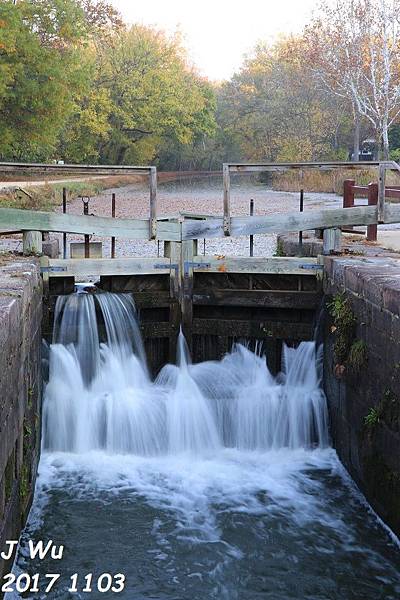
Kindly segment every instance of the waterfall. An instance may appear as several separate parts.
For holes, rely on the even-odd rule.
[[[178,365],[165,365],[154,381],[149,376],[134,303],[130,295],[123,294],[80,292],[58,298],[55,316],[53,342],[50,348],[49,379],[44,396],[44,429],[43,444],[45,450],[81,453],[100,449],[111,454],[130,454],[142,456],[175,455],[182,453],[209,455],[225,448],[235,448],[242,451],[259,451],[321,447],[328,446],[328,434],[326,400],[320,384],[320,357],[314,342],[303,342],[295,349],[284,347],[282,372],[276,377],[271,376],[264,357],[237,343],[222,360],[192,364],[184,337],[180,334],[178,345]]]

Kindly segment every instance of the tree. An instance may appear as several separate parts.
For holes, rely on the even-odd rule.
[[[355,153],[358,158],[358,143],[357,126],[361,116],[370,122],[382,144],[385,159],[389,158],[389,143],[388,132],[390,127],[400,116],[400,51],[399,40],[400,4],[395,0],[336,0],[334,5],[322,4],[318,15],[306,31],[306,37],[311,48],[310,59],[321,82],[334,94],[349,101],[352,107],[356,126],[355,145]]]
[[[15,5],[10,0],[0,4],[0,72],[3,76],[0,86],[0,155],[9,159],[35,159],[48,158],[54,150],[60,129],[73,108],[75,95],[84,83],[86,66],[81,45],[85,35],[85,20],[83,11],[75,0],[23,0]]]
[[[102,37],[107,37],[114,31],[124,28],[124,24],[120,14],[112,5],[112,4],[104,0],[80,0],[80,4],[84,12],[87,29],[94,35]]]
[[[122,30],[99,48],[97,60],[97,76],[94,85],[99,89],[106,90],[110,101],[110,109],[108,117],[109,131],[107,138],[99,142],[99,156],[103,161],[117,163],[131,163],[155,160],[165,140],[170,144],[191,144],[197,135],[211,133],[214,125],[213,98],[210,88],[186,63],[184,53],[177,38],[168,38],[164,33],[148,27],[136,25],[128,29]]]
[[[246,59],[240,71],[223,88],[220,101],[219,122],[227,133],[240,144],[243,157],[247,160],[289,161],[304,160],[313,160],[336,157],[342,154],[340,137],[347,126],[343,106],[331,95],[317,86],[313,72],[305,57],[304,40],[299,37],[292,37],[281,40],[272,46],[261,43],[256,47],[252,55]]]

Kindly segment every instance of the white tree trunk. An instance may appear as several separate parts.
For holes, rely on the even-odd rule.
[[[354,163],[359,161],[360,143],[360,116],[358,112],[359,111],[356,111],[354,119],[354,136],[353,155],[353,159]]]
[[[387,119],[384,119],[384,121],[382,127],[382,134],[383,152],[383,156],[384,160],[389,160],[389,151],[390,153],[389,145],[388,130],[388,126]]]

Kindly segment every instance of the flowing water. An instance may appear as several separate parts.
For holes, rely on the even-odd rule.
[[[14,571],[62,574],[53,591],[25,596],[32,598],[107,598],[177,600],[399,599],[400,595],[400,555],[397,542],[376,518],[346,474],[329,444],[326,401],[320,386],[320,353],[312,342],[303,343],[296,349],[285,348],[281,375],[275,378],[269,373],[264,358],[237,344],[221,361],[192,365],[182,335],[179,340],[178,365],[166,365],[154,381],[149,377],[132,299],[125,295],[77,293],[58,300],[53,343],[50,348],[49,380],[44,396],[43,447],[34,504],[21,543]],[[82,592],[88,572],[97,577],[103,573],[126,575],[125,589],[119,593]],[[65,547],[62,561],[29,559],[28,540],[50,540]],[[79,575],[78,593],[68,592],[74,572]]]

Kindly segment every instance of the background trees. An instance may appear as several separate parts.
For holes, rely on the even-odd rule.
[[[317,77],[327,89],[349,103],[352,109],[355,124],[354,153],[358,157],[360,118],[364,118],[370,123],[377,138],[381,142],[384,157],[389,158],[389,128],[397,121],[400,114],[400,40],[399,36],[400,18],[400,4],[395,0],[337,0],[332,4],[323,4],[315,18],[305,32],[310,48],[309,57]]]
[[[86,61],[80,50],[80,45],[85,35],[85,22],[83,10],[72,0],[56,0],[52,3],[39,0],[35,2],[21,2],[15,6],[10,2],[2,2],[0,14],[0,71],[2,76],[0,86],[0,152],[2,156],[15,159],[44,158],[53,152],[57,144],[60,127],[66,116],[70,114],[76,97],[84,84],[86,69]]]
[[[304,40],[297,38],[288,38],[280,41],[271,47],[264,44],[259,44],[251,57],[246,60],[242,68],[223,88],[221,103],[223,107],[221,118],[224,128],[235,137],[241,148],[241,152],[250,159],[265,159],[271,161],[317,160],[323,158],[345,158],[350,125],[344,106],[338,102],[337,98],[318,85],[314,74],[307,57]]]
[[[304,160],[347,159],[352,149],[357,157],[360,138],[374,137],[381,143],[383,155],[387,157],[391,148],[396,158],[400,157],[398,127],[400,116],[400,52],[399,37],[400,5],[397,0],[337,0],[323,4],[301,35],[280,39],[274,45],[259,42],[231,80],[217,84],[207,81],[190,65],[178,36],[172,37],[151,27],[124,24],[118,12],[104,0],[18,0],[16,5],[10,0],[1,0],[0,5],[0,158],[10,160],[47,160],[59,158],[71,162],[132,163],[156,163],[164,169],[218,169],[222,161],[257,160]]]
[[[20,0],[16,5],[8,0],[0,4],[0,156],[8,159],[39,160],[59,157],[72,162],[92,162],[130,163],[154,161],[167,146],[174,147],[177,151],[196,142],[203,136],[212,135],[215,128],[215,103],[213,88],[189,66],[178,38],[168,38],[164,33],[151,28],[135,25],[129,28],[124,25],[115,10],[102,0]]]

